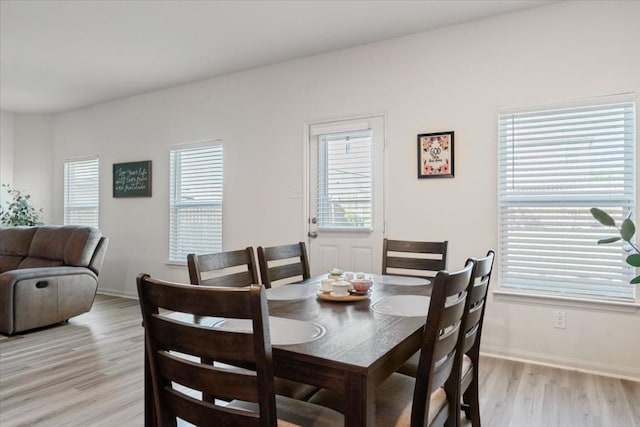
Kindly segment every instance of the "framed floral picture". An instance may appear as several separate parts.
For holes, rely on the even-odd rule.
[[[454,131],[446,132],[420,134],[417,137],[418,163],[418,178],[431,178],[454,177]]]

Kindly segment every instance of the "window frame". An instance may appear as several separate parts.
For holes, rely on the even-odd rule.
[[[81,157],[65,159],[63,167],[63,224],[68,225],[77,225],[90,226],[96,228],[100,228],[100,159],[98,155]],[[72,179],[68,176],[71,165],[76,165],[85,164],[89,167],[91,162],[95,162],[95,170],[91,170],[92,176],[95,175],[95,194],[91,194],[95,199],[95,206],[76,207],[75,210],[86,211],[90,210],[95,212],[96,223],[89,224],[75,221],[69,223],[68,218],[72,215],[68,212],[72,210],[69,206],[70,200],[70,184],[69,179]]]
[[[499,251],[498,266],[499,288],[493,292],[500,299],[510,301],[515,300],[531,302],[532,298],[552,305],[572,301],[583,307],[591,307],[595,304],[601,308],[624,307],[632,311],[640,307],[636,302],[638,297],[637,287],[626,283],[629,287],[627,296],[619,296],[586,294],[589,290],[593,292],[594,288],[588,284],[582,288],[582,292],[571,292],[568,287],[554,292],[521,284],[516,286],[505,279],[505,265],[509,264],[504,260],[509,250],[502,247],[505,241],[505,210],[504,169],[507,156],[503,154],[503,145],[506,144],[501,125],[501,120],[506,116],[538,113],[543,114],[553,111],[586,108],[595,108],[621,104],[630,104],[632,129],[625,132],[620,144],[625,147],[624,168],[625,173],[632,172],[630,188],[628,182],[624,187],[629,193],[632,199],[626,207],[634,213],[637,206],[637,191],[635,184],[637,177],[636,167],[637,163],[636,151],[637,141],[637,112],[634,94],[627,94],[621,97],[605,97],[568,104],[539,106],[520,108],[502,109],[498,115],[498,148],[497,152],[498,162],[497,197],[498,223],[498,240],[501,250]],[[589,207],[598,207],[598,199],[585,197],[579,203],[593,205]],[[611,234],[611,230],[606,229],[593,220],[593,228],[599,232]],[[537,205],[532,200],[536,196],[522,197],[521,206],[528,204]],[[568,208],[572,203],[555,205],[557,209]],[[585,215],[590,216],[588,212],[589,208],[585,206]],[[598,238],[593,238],[593,245],[597,245]],[[567,150],[551,154],[566,154]],[[544,206],[544,195],[539,205]],[[622,252],[621,248],[617,245],[616,250]],[[619,262],[624,263],[622,255]],[[581,129],[588,128],[584,125]],[[554,181],[545,181],[549,183]]]
[[[329,231],[370,232],[373,230],[374,200],[374,152],[372,132],[371,129],[356,130],[324,133],[318,135],[317,173],[316,182],[318,196],[316,209],[318,222],[317,226],[318,230]],[[327,222],[330,216],[326,210],[328,205],[332,203],[331,199],[330,188],[332,187],[330,174],[329,159],[330,144],[345,141],[348,143],[350,138],[361,140],[366,140],[368,147],[368,165],[369,171],[368,182],[369,196],[368,200],[369,220],[368,225],[361,226],[357,225],[336,224],[335,221]],[[340,200],[341,203],[347,203],[358,204],[359,200],[355,198]],[[360,150],[363,153],[367,150]]]
[[[224,164],[224,146],[221,138],[197,143],[181,144],[170,147],[169,154],[169,198],[168,205],[169,213],[167,257],[168,256],[167,264],[186,266],[186,254],[191,253],[213,253],[222,251],[223,244]],[[182,185],[185,178],[183,171],[175,171],[176,164],[179,160],[173,156],[181,156],[200,149],[208,149],[219,150],[218,154],[213,152],[210,159],[213,163],[211,176],[202,178],[204,184],[208,179],[219,191],[211,191],[212,198],[199,201],[184,202]],[[201,236],[206,236],[199,243],[187,240],[182,242],[172,240],[180,238],[181,231],[173,228],[177,225],[178,219],[173,217],[181,210],[192,208],[205,209],[204,213],[194,219],[208,224],[205,216],[210,215],[219,217],[219,221],[211,222],[211,234],[202,234],[202,230],[195,231]],[[180,248],[186,245],[191,245],[191,249],[182,250],[184,256],[180,257]],[[215,162],[219,162],[219,168],[215,169]],[[203,192],[198,195],[203,198]],[[186,230],[185,235],[190,233]]]

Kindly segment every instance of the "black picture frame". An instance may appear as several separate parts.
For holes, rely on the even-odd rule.
[[[417,135],[417,144],[418,178],[454,178],[454,131],[448,131],[446,132],[426,133]]]
[[[140,197],[152,197],[152,161],[141,161],[121,163],[113,163],[113,198]]]

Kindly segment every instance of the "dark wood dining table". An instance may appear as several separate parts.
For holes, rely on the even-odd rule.
[[[392,276],[385,276],[384,283],[375,283],[368,298],[357,301],[329,301],[313,296],[302,299],[284,300],[268,300],[269,316],[313,322],[325,328],[324,335],[312,341],[293,345],[273,345],[274,374],[280,377],[315,385],[341,393],[345,399],[345,427],[371,427],[375,426],[375,388],[394,372],[421,347],[421,342],[426,315],[412,317],[383,314],[369,308],[384,297],[396,295],[411,295],[428,296],[431,292],[431,285],[413,286],[394,285]],[[145,395],[145,417],[147,426],[153,425],[151,396]],[[301,283],[320,288],[318,282],[327,275],[309,279]]]
[[[370,306],[383,298],[393,295],[431,295],[431,286],[405,286],[375,283],[369,298],[352,302],[327,301],[316,298],[288,301],[269,301],[269,315],[314,322],[326,328],[325,336],[308,343],[282,346],[273,345],[274,372],[277,376],[308,383],[342,393],[345,398],[345,426],[375,426],[375,388],[395,371],[420,348],[426,316],[408,317],[383,314],[371,310]],[[306,281],[313,287],[320,279],[313,278]]]

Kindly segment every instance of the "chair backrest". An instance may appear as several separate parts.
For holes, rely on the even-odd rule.
[[[247,247],[246,249],[209,254],[198,255],[194,254],[189,254],[187,260],[190,280],[191,284],[200,285],[230,287],[242,287],[259,283],[258,275],[254,252],[252,247]],[[210,272],[218,273],[205,278],[204,276]]]
[[[476,363],[479,352],[480,338],[484,316],[486,297],[488,290],[495,254],[493,251],[489,251],[485,257],[481,258],[472,258],[466,261],[474,264],[472,276],[472,282],[469,289],[465,321],[463,329],[464,333],[461,338],[463,353],[467,353],[475,355],[472,359]]]
[[[310,271],[305,242],[300,242],[294,244],[272,247],[258,247],[258,258],[262,283],[266,288],[270,288],[274,282],[285,279],[293,279],[288,282],[310,278]]]
[[[408,276],[433,278],[438,271],[447,270],[447,253],[448,241],[436,242],[426,242],[394,240],[383,239],[383,248],[382,274],[390,274]]]
[[[431,394],[442,386],[447,393],[448,407],[448,416],[454,417],[454,411],[459,385],[455,384],[457,378],[454,374],[453,367],[461,355],[456,349],[459,334],[461,330],[467,293],[473,268],[473,264],[469,262],[463,269],[455,272],[440,271],[436,275],[434,282],[416,377],[411,418],[411,426],[424,426],[429,412],[429,403]],[[435,418],[440,419],[441,413]]]
[[[253,285],[247,288],[223,288],[176,284],[153,279],[149,275],[141,274],[136,281],[145,329],[147,356],[150,365],[154,400],[159,426],[176,426],[176,417],[196,425],[277,426],[271,347],[268,326],[268,311],[264,287]],[[169,317],[165,311],[185,313],[189,315],[239,319],[250,319],[252,331],[233,332],[220,330]],[[258,412],[233,410],[192,396],[192,392],[218,396],[226,400],[236,399],[258,403]],[[242,366],[248,369],[231,370],[199,361],[203,359],[223,360],[234,366]],[[185,386],[190,394],[184,394]]]

